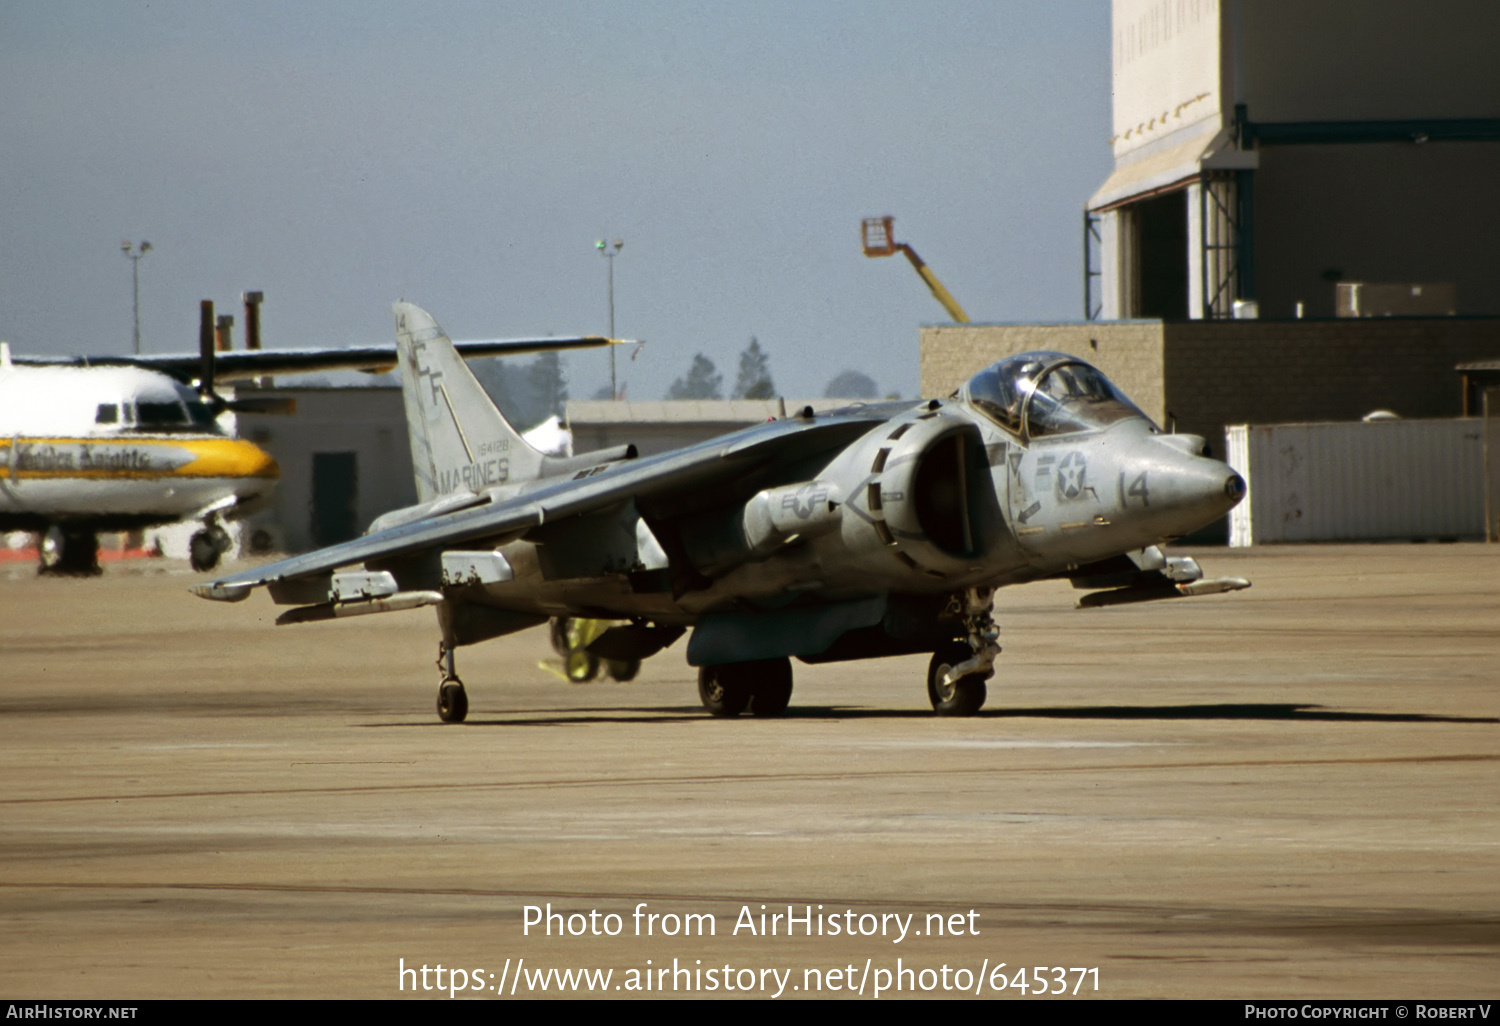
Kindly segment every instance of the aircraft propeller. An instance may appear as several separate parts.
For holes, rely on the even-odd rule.
[[[200,304],[200,370],[198,390],[201,399],[216,416],[226,410],[242,413],[287,415],[295,413],[295,399],[287,397],[250,397],[226,400],[214,390],[216,350],[214,305],[212,300],[203,300]]]

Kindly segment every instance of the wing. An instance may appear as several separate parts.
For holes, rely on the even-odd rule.
[[[255,587],[327,573],[339,567],[486,540],[496,545],[520,537],[535,526],[608,508],[629,498],[644,503],[667,504],[720,487],[778,459],[797,460],[845,446],[893,414],[887,406],[854,407],[815,418],[803,415],[775,421],[657,456],[581,470],[566,479],[544,478],[529,484],[521,493],[498,499],[475,496],[475,505],[378,531],[350,541],[221,578],[191,590],[201,597],[223,601],[244,600]]]
[[[216,379],[227,380],[338,370],[360,370],[376,373],[388,372],[396,366],[398,358],[395,343],[355,347],[242,350],[216,353],[214,360]],[[12,361],[19,365],[134,366],[160,371],[185,383],[197,379],[203,365],[200,353],[130,356],[72,357],[14,356]],[[601,336],[569,336],[548,338],[465,341],[453,343],[461,356],[468,359],[601,347],[637,341],[612,339]]]

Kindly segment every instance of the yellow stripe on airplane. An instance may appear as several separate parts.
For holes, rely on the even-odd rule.
[[[160,437],[148,438],[20,438],[0,439],[0,477],[12,480],[45,479],[246,478],[280,478],[280,467],[268,453],[251,443],[240,439]]]
[[[252,443],[236,439],[207,439],[192,441],[183,447],[198,456],[194,462],[178,470],[175,476],[260,478],[280,478],[280,469],[273,457]]]

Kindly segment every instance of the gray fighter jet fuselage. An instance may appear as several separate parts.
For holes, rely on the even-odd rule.
[[[265,584],[277,602],[296,606],[277,622],[292,623],[435,605],[446,667],[438,707],[444,720],[463,720],[468,699],[454,669],[454,649],[562,616],[628,621],[603,633],[589,648],[602,658],[641,659],[656,653],[692,628],[686,658],[699,669],[701,700],[715,714],[780,714],[791,697],[790,657],[816,662],[932,651],[927,690],[938,713],[969,714],[981,707],[998,648],[991,610],[995,587],[1064,576],[1095,592],[1083,604],[1172,597],[1245,587],[1241,579],[1204,580],[1193,560],[1166,557],[1158,547],[1222,517],[1245,493],[1244,481],[1223,463],[1203,456],[1202,438],[1163,433],[1094,367],[1065,353],[1036,352],[1010,357],[982,371],[946,400],[862,405],[816,416],[810,410],[674,452],[640,460],[629,447],[563,459],[533,451],[494,408],[434,321],[414,306],[396,304],[407,414],[421,504],[380,517],[361,539],[230,576],[194,590],[205,597],[234,601]]]

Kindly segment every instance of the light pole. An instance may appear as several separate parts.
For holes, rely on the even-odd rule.
[[[140,322],[139,315],[139,282],[138,267],[140,259],[152,249],[151,243],[143,240],[138,246],[134,246],[130,241],[126,240],[122,242],[122,252],[132,261],[133,281],[133,321],[134,325],[133,338],[134,354],[139,356],[141,352]]]
[[[615,336],[614,302],[613,293],[613,259],[623,247],[623,239],[616,238],[607,243],[604,239],[596,240],[595,248],[608,259],[609,336],[612,340]],[[619,396],[616,380],[615,346],[610,345],[611,398],[615,400]]]

